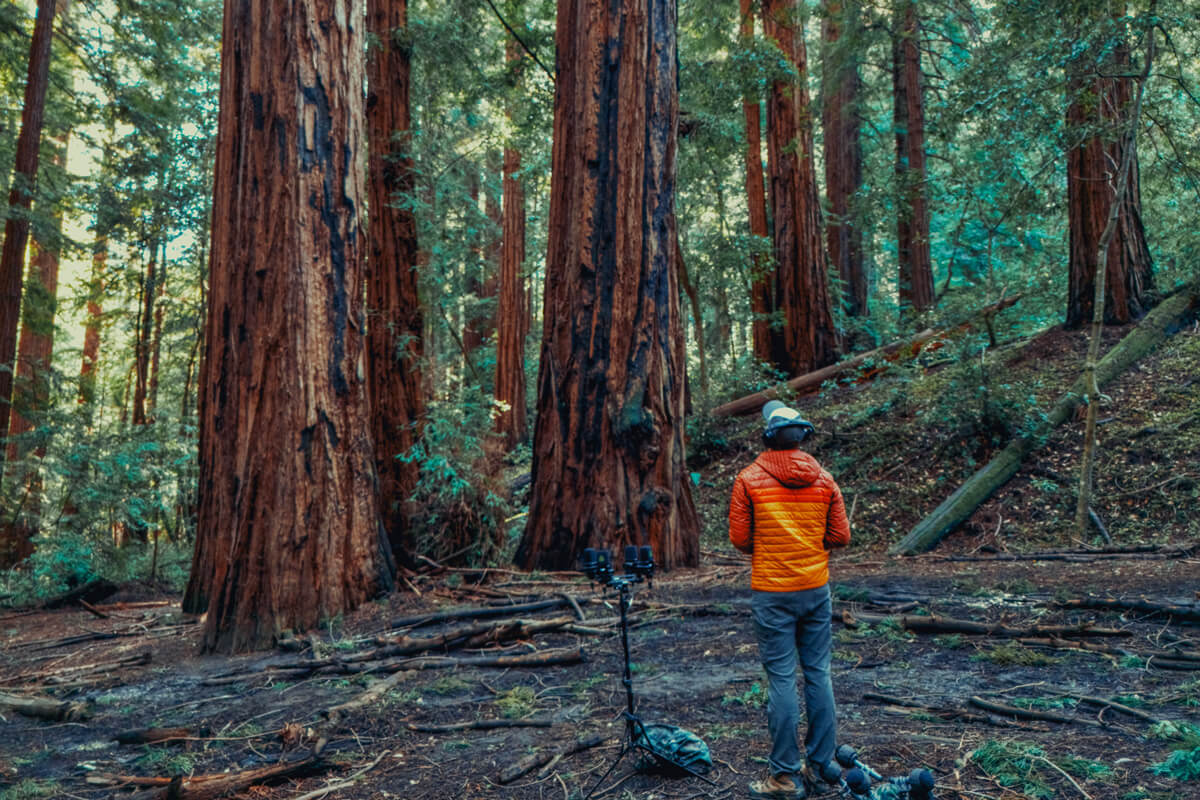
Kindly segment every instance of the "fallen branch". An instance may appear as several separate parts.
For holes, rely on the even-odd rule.
[[[596,734],[588,737],[579,739],[567,746],[556,751],[549,751],[530,754],[526,756],[502,770],[497,777],[497,782],[501,784],[507,784],[527,773],[551,762],[596,746],[606,741],[607,737],[601,734]]]
[[[1016,474],[1026,456],[1041,446],[1052,430],[1073,416],[1085,393],[1081,378],[1058,402],[1047,415],[1033,417],[1029,434],[1013,440],[1005,449],[967,480],[889,551],[893,554],[914,554],[932,549],[946,534],[968,519],[975,509]],[[1096,365],[1095,380],[1098,387],[1104,386],[1165,340],[1174,323],[1189,314],[1200,297],[1200,280],[1160,303]]]
[[[213,800],[238,794],[247,790],[252,786],[272,783],[288,778],[299,777],[333,767],[322,761],[320,755],[310,755],[298,760],[230,774],[219,774],[196,776],[184,779],[179,776],[167,779],[169,783],[126,796],[126,800]]]
[[[911,700],[873,692],[865,692],[863,696],[864,700],[872,700],[889,705],[926,711],[945,719],[950,719],[987,724],[1002,727],[1027,727],[1011,720],[989,714],[979,714],[960,708],[930,705]]]
[[[1072,625],[1034,625],[1020,628],[1007,626],[999,623],[983,623],[933,615],[882,615],[843,611],[843,622],[852,628],[857,621],[877,624],[890,619],[910,631],[916,633],[951,633],[1008,638],[1030,637],[1039,635],[1057,637],[1127,637],[1133,635],[1127,630],[1094,627],[1087,623]]]
[[[56,609],[79,604],[83,601],[93,604],[99,603],[117,592],[119,588],[116,584],[105,579],[95,579],[67,592],[49,599],[42,603],[42,609]]]
[[[931,342],[945,338],[960,330],[964,330],[971,325],[969,321],[957,326],[941,330],[927,329],[908,339],[892,343],[829,366],[788,380],[785,385],[788,393],[801,395],[817,391],[825,381],[832,380],[865,364],[878,360],[889,362],[916,356]],[[755,412],[770,400],[778,398],[781,393],[781,388],[771,388],[736,399],[712,409],[713,416],[737,416]],[[981,309],[973,317],[995,313],[1018,302],[1022,295],[1017,294]],[[887,366],[880,366],[871,370],[864,378],[870,379],[885,370]]]
[[[1186,547],[1173,547],[1141,546],[1130,548],[1105,548],[1093,550],[1070,550],[1038,551],[1026,553],[1000,553],[984,556],[961,555],[939,556],[935,560],[950,562],[1005,562],[1056,561],[1084,563],[1111,560],[1162,560],[1170,558],[1187,558],[1194,554],[1200,547],[1193,545]]]
[[[0,693],[0,709],[6,709],[25,716],[53,721],[75,721],[86,720],[90,715],[87,705],[81,702],[60,701],[46,698],[22,696]]]
[[[969,700],[970,704],[982,709],[995,713],[1014,717],[1020,719],[1047,721],[1063,724],[1078,724],[1096,727],[1106,727],[1103,723],[1093,720],[1068,716],[1046,711],[1040,711],[1002,704],[986,700],[978,696],[972,696]]]
[[[209,731],[203,729],[196,731],[186,728],[147,728],[121,732],[114,735],[113,739],[123,745],[179,742],[209,736]]]
[[[321,714],[332,724],[336,724],[350,712],[356,710],[373,702],[404,681],[414,676],[416,671],[397,671],[383,679],[376,682],[355,698],[344,703],[325,709]]]
[[[551,727],[553,721],[546,719],[495,719],[491,720],[478,720],[444,724],[433,724],[411,723],[407,725],[408,729],[416,732],[441,733],[475,729],[486,730],[493,729],[523,727],[533,727],[546,728]]]
[[[1185,606],[1154,602],[1143,599],[1137,600],[1124,600],[1109,598],[1086,597],[1063,601],[1057,604],[1064,608],[1119,611],[1123,612],[1130,611],[1149,616],[1158,617],[1165,616],[1180,622],[1200,624],[1200,606]]]

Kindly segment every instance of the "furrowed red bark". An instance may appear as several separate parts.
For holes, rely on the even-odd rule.
[[[1093,320],[1096,264],[1100,263],[1100,242],[1112,209],[1115,180],[1110,180],[1125,157],[1127,119],[1133,98],[1133,78],[1096,76],[1093,69],[1083,75],[1084,67],[1077,65],[1069,77],[1070,100],[1066,116],[1068,130],[1084,136],[1067,154],[1068,219],[1069,223],[1069,261],[1066,327],[1075,329]],[[1124,324],[1141,318],[1152,304],[1153,269],[1141,216],[1139,169],[1135,143],[1128,170],[1126,191],[1120,201],[1115,232],[1110,238],[1107,251],[1104,316],[1105,324]],[[1115,49],[1111,71],[1130,71],[1129,47],[1122,45]]]
[[[899,274],[899,301],[902,309],[920,311],[930,308],[934,302],[932,270],[929,236],[929,213],[927,200],[923,84],[920,61],[919,37],[920,30],[915,1],[907,0],[897,12],[896,29],[893,40],[894,120],[896,143],[896,170],[899,195],[897,223]]]
[[[549,239],[537,418],[533,450],[533,487],[527,526],[515,559],[526,568],[570,568],[584,547],[650,544],[664,569],[698,563],[698,519],[689,490],[684,459],[685,362],[675,261],[674,181],[678,111],[675,1],[671,0],[560,0],[557,21],[558,68],[556,81]]]
[[[761,144],[761,121],[760,98],[756,95],[744,98],[743,105],[747,145],[745,156],[746,175],[745,179],[750,231],[753,236],[765,238],[769,235]],[[753,262],[750,295],[752,315],[753,354],[757,361],[771,362],[771,315],[775,307],[772,294],[773,272],[767,259],[757,258]],[[750,46],[754,35],[754,0],[740,0],[740,33],[744,46]]]
[[[826,0],[822,28],[822,118],[825,159],[826,192],[829,208],[825,231],[830,263],[842,282],[842,306],[849,316],[865,316],[868,312],[868,282],[863,260],[862,233],[852,215],[851,201],[862,185],[863,158],[859,132],[858,97],[861,87],[858,59],[853,40],[858,27],[858,7],[856,1]]]
[[[367,300],[369,315],[366,342],[367,385],[381,510],[392,548],[403,563],[410,567],[415,544],[407,521],[408,501],[418,481],[418,465],[395,457],[411,448],[419,436],[425,404],[421,367],[423,355],[423,314],[418,291],[418,256],[416,222],[409,199],[416,185],[411,155],[410,70],[406,0],[368,0],[368,27],[379,43],[368,52],[367,71],[368,77],[367,118],[370,147],[369,176],[370,250],[367,262]]]
[[[525,203],[523,186],[518,176],[521,166],[521,154],[516,148],[505,146],[503,156],[502,218],[498,296],[495,398],[508,406],[496,419],[497,430],[504,435],[508,450],[526,439],[528,431],[525,380],[525,342],[530,326],[530,312],[525,278],[522,271],[525,259]],[[511,67],[521,59],[519,45],[510,37],[506,43],[506,60]]]
[[[359,213],[364,195],[358,170],[364,74],[360,3],[300,0],[285,13],[266,0],[226,5],[214,195],[207,332],[200,386],[199,506],[196,551],[183,606],[190,612],[208,611],[202,640],[205,651],[236,651],[267,646],[284,630],[304,630],[350,609],[391,586],[395,568],[378,513],[376,477],[362,373],[362,267]]]
[[[773,212],[776,265],[774,289],[775,307],[783,317],[783,328],[772,331],[772,363],[790,374],[801,374],[835,362],[839,344],[832,318],[813,154],[812,112],[807,89],[807,58],[802,31],[797,28],[795,0],[766,0],[763,13],[764,33],[769,40],[774,41],[798,72],[796,79],[774,81],[768,99],[768,145],[770,176],[770,200]]]
[[[8,436],[21,296],[22,281],[29,230],[29,212],[37,179],[39,153],[49,75],[53,24],[57,0],[38,0],[31,46],[20,133],[18,137],[14,162],[13,184],[10,192],[3,247],[0,251],[0,443]],[[0,446],[0,478],[4,469],[4,449]]]

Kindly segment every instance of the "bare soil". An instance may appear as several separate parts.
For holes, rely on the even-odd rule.
[[[248,788],[239,797],[281,798],[580,798],[617,759],[624,734],[620,639],[615,633],[616,598],[578,577],[495,572],[416,575],[413,591],[383,599],[312,633],[300,651],[225,657],[197,655],[198,621],[181,614],[175,597],[153,606],[113,607],[106,620],[81,609],[0,612],[0,691],[86,702],[88,720],[50,722],[0,710],[0,797],[128,797],[143,789],[128,778],[235,773],[302,756],[324,738],[323,763],[310,775]],[[866,387],[841,387],[800,403],[822,431],[814,450],[839,478],[854,509],[855,544],[834,557],[835,631],[834,687],[839,706],[839,736],[884,775],[901,775],[920,765],[935,771],[939,798],[1010,800],[1023,797],[1172,800],[1200,799],[1200,785],[1156,773],[1152,768],[1184,745],[1152,734],[1152,723],[1074,696],[1114,699],[1160,720],[1200,725],[1200,670],[1163,669],[1149,654],[1164,649],[1200,652],[1200,626],[1177,619],[1062,606],[1068,599],[1101,596],[1196,606],[1200,598],[1200,551],[1165,557],[1132,553],[1104,560],[1052,561],[1030,555],[1053,548],[1080,551],[1103,544],[1095,532],[1081,540],[1068,529],[1074,490],[1058,477],[1075,475],[1080,425],[1063,427],[1015,478],[930,555],[892,559],[885,549],[1006,441],[986,415],[957,411],[931,426],[930,407],[974,406],[979,397],[946,398],[967,380],[934,364],[926,367],[942,387],[904,375]],[[734,474],[756,453],[756,422],[734,422],[712,436],[706,457],[693,466],[701,479],[697,499],[706,526],[703,566],[666,575],[635,593],[630,641],[639,714],[648,722],[666,722],[697,732],[713,751],[713,782],[635,773],[627,756],[606,780],[597,797],[689,799],[744,797],[747,782],[764,773],[767,744],[762,678],[748,613],[748,565],[723,542],[725,501]],[[1107,391],[1096,507],[1118,547],[1193,547],[1200,537],[1194,516],[1200,467],[1199,334],[1187,330]],[[413,613],[572,595],[596,633],[554,632],[480,651],[523,653],[581,645],[586,661],[557,667],[430,669],[410,674],[382,698],[333,725],[320,712],[359,695],[382,674],[333,674],[293,677],[271,672],[272,665],[367,650],[382,633],[430,635],[465,622],[394,632],[390,620]],[[896,621],[854,626],[854,615],[928,614],[1014,626],[1090,623],[1127,632],[1127,637],[1082,639],[1123,652],[1052,649],[990,636],[910,634]],[[996,395],[1051,398],[1066,385],[1083,338],[1056,332],[995,354],[987,379]],[[531,752],[553,753],[581,735],[604,733],[607,741],[501,786],[499,772]],[[116,733],[148,727],[188,727],[188,740],[154,745],[120,745]],[[1066,715],[1068,722],[1020,720],[971,707],[971,697]],[[409,725],[533,719],[551,726],[420,732]],[[79,669],[144,653],[150,662],[89,673]],[[917,710],[866,698],[870,692],[932,707]],[[1008,768],[977,753],[1015,753]],[[229,685],[204,682],[233,671],[244,675]],[[542,619],[572,612],[561,608],[521,616]]]

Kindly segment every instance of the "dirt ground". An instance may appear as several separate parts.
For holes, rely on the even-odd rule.
[[[1105,390],[1095,507],[1122,553],[1098,557],[1034,556],[1052,550],[1078,552],[1104,544],[1096,535],[1083,542],[1070,531],[1081,423],[1063,425],[1009,483],[929,555],[893,559],[886,548],[1019,431],[1014,422],[1030,407],[1046,407],[1077,372],[1086,338],[1057,330],[946,368],[936,363],[864,386],[841,386],[797,403],[819,427],[812,449],[840,481],[851,509],[855,542],[831,564],[835,602],[833,682],[839,708],[839,738],[886,776],[925,766],[936,774],[938,798],[1009,800],[1022,797],[1097,800],[1183,800],[1200,797],[1200,776],[1185,782],[1155,770],[1174,754],[1200,745],[1200,696],[1200,525],[1195,506],[1200,492],[1200,333],[1192,326]],[[411,590],[369,605],[282,651],[232,658],[197,655],[198,621],[181,614],[175,597],[116,596],[105,602],[157,600],[155,605],[106,605],[102,619],[79,607],[55,611],[0,611],[0,693],[33,694],[77,703],[87,718],[47,721],[0,709],[0,799],[169,796],[171,789],[146,782],[185,776],[182,797],[208,796],[197,776],[238,774],[304,758],[323,740],[322,758],[304,773],[242,789],[238,796],[271,800],[493,798],[576,800],[590,789],[621,753],[625,701],[614,592],[600,592],[581,575],[533,575],[496,570],[418,575]],[[745,797],[747,781],[763,774],[768,747],[762,681],[748,610],[748,565],[724,540],[724,516],[732,478],[757,452],[757,423],[747,419],[693,434],[696,501],[704,527],[702,567],[675,572],[635,591],[630,641],[638,713],[647,721],[675,724],[701,735],[713,752],[712,782],[639,774],[625,757],[594,797],[688,799]],[[355,661],[356,654],[378,646],[480,625],[467,618],[417,627],[393,625],[399,616],[560,598],[566,593],[577,603],[519,615],[528,620],[558,619],[557,627],[445,652],[453,657],[583,650],[585,661],[553,666],[449,666],[447,661]],[[1120,634],[1063,636],[909,632],[904,618],[943,617],[1007,626],[1090,625]],[[1190,605],[1193,619],[1067,605],[1090,596]],[[185,738],[158,744],[120,744],[117,733],[152,727],[186,728]],[[401,677],[377,698],[331,722],[324,711],[357,698],[393,672]],[[1018,718],[977,705],[993,702],[1058,715],[1063,721]],[[531,754],[549,761],[502,785],[499,773]],[[602,744],[549,760],[579,738],[600,734]],[[511,727],[415,730],[482,721]]]
[[[505,648],[513,653],[581,645],[585,662],[554,667],[430,669],[412,673],[377,702],[332,725],[319,712],[356,696],[374,676],[320,675],[293,680],[270,671],[272,664],[313,657],[312,651],[228,658],[196,656],[197,626],[172,604],[115,611],[106,620],[79,609],[3,615],[2,691],[41,689],[88,704],[90,719],[51,723],[6,712],[0,726],[0,772],[10,797],[121,797],[135,789],[110,776],[200,775],[257,768],[305,754],[316,737],[326,737],[325,763],[311,775],[250,789],[240,796],[262,798],[579,798],[617,758],[623,733],[620,638],[612,634],[541,634]],[[1073,699],[1072,694],[1120,700],[1160,720],[1200,722],[1200,671],[1157,669],[1143,654],[1173,646],[1198,650],[1200,629],[1133,614],[1061,608],[1059,602],[1092,594],[1190,604],[1195,602],[1200,562],[1195,557],[1068,563],[1053,561],[948,561],[942,554],[894,561],[845,554],[834,559],[835,623],[834,685],[839,707],[840,740],[857,746],[864,760],[885,775],[899,775],[921,765],[934,771],[942,798],[1091,797],[1200,798],[1200,788],[1149,771],[1172,752],[1172,742],[1148,736],[1149,722]],[[763,772],[767,747],[761,675],[748,614],[747,568],[730,555],[711,553],[711,566],[670,576],[635,591],[631,643],[637,710],[647,722],[666,722],[697,732],[712,748],[714,784],[635,773],[627,756],[600,790],[605,796],[629,798],[728,798],[745,796],[745,783]],[[317,655],[362,649],[396,617],[436,607],[481,607],[509,592],[515,601],[570,592],[588,621],[613,617],[616,595],[564,577],[547,584],[501,573],[488,576],[483,594],[457,574],[420,579],[421,598],[399,595],[363,610],[317,637]],[[921,613],[1015,626],[1084,622],[1128,631],[1128,637],[1082,639],[1119,647],[1130,656],[1035,647],[992,636],[910,634],[894,623],[846,626],[841,614]],[[607,741],[501,786],[497,773],[530,752],[553,752],[578,736],[603,733]],[[1033,766],[1028,776],[990,775],[970,754],[988,743],[1008,743]],[[970,708],[970,697],[1062,713],[1075,722],[1016,721]],[[118,745],[116,733],[148,727],[187,727],[191,740],[157,745]],[[408,726],[520,718],[546,720],[551,725],[427,733]],[[122,666],[73,681],[70,669],[144,653],[151,659],[143,666]],[[913,709],[865,698],[870,692],[944,710]],[[232,684],[204,685],[204,680],[233,672],[248,673]],[[58,639],[89,634],[117,634],[61,646]],[[413,629],[423,637],[464,622]],[[563,613],[551,608],[525,618],[546,618]]]

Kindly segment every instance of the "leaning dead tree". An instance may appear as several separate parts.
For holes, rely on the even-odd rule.
[[[699,557],[699,522],[688,485],[684,456],[685,358],[677,282],[674,189],[678,112],[675,1],[671,0],[559,0],[557,23],[558,53],[543,334],[533,450],[532,491],[527,525],[515,559],[524,568],[570,568],[585,546],[619,547],[649,541],[664,567],[696,565]]]
[[[1024,429],[1031,432],[1015,439],[987,464],[974,474],[889,551],[894,554],[913,554],[930,550],[948,533],[971,516],[973,511],[1016,474],[1026,456],[1041,446],[1049,433],[1072,416],[1083,401],[1085,389],[1082,377],[1056,404],[1048,413],[1034,417]],[[1190,315],[1200,301],[1200,282],[1193,282],[1164,301],[1149,314],[1096,364],[1095,375],[1097,391],[1163,342],[1177,322]]]

